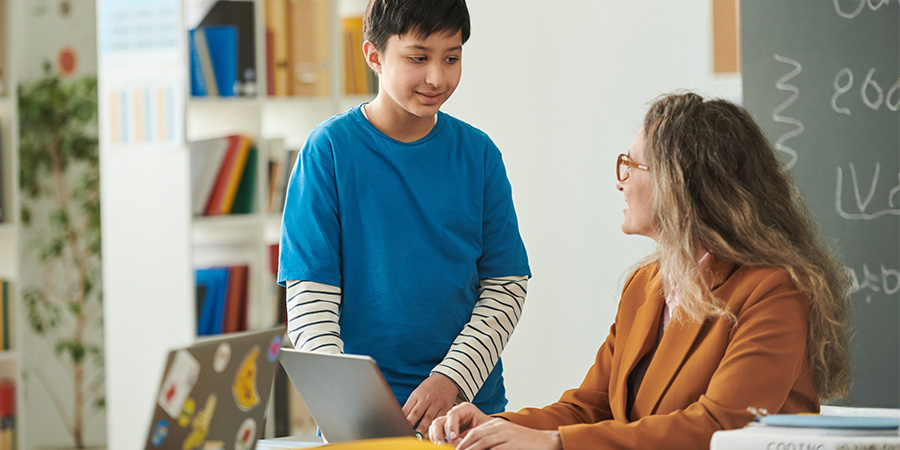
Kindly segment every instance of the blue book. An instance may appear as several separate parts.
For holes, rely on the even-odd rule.
[[[204,32],[212,64],[219,96],[226,97],[235,95],[235,86],[238,80],[238,28],[233,25],[223,25],[219,26],[205,26],[198,29]]]
[[[208,94],[199,52],[195,36],[197,29],[190,29],[188,38],[190,65],[190,90],[191,96],[207,96]]]
[[[196,275],[196,285],[205,287],[205,296],[202,300],[202,304],[200,313],[198,317],[197,332],[197,336],[202,336],[220,334],[223,328],[224,310],[227,291],[228,269],[221,267],[216,268],[198,269],[195,271]]]
[[[236,51],[237,65],[237,84],[235,95],[256,96],[257,77],[256,62],[255,20],[256,2],[251,0],[230,0],[228,1],[216,1],[208,11],[198,26],[205,28],[224,25],[235,26],[237,30],[237,47]]]
[[[777,414],[761,417],[755,421],[768,426],[795,427],[830,428],[849,429],[890,429],[897,430],[900,425],[900,418],[894,417],[837,416],[825,415],[790,414]]]

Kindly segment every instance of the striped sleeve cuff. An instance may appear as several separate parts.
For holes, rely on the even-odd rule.
[[[339,318],[339,309],[342,297],[341,291],[339,287],[308,281],[288,281],[286,299],[288,336],[295,349],[306,351],[328,353],[343,353],[343,342],[340,335]]]
[[[455,340],[443,361],[432,370],[448,377],[456,383],[467,400],[471,401],[479,390],[496,364],[521,315],[527,290],[527,276],[492,278],[481,280],[480,295],[469,321]]]

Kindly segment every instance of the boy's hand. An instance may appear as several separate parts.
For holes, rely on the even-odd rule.
[[[459,390],[455,383],[445,376],[437,373],[433,373],[413,391],[402,409],[403,413],[407,415],[407,419],[412,426],[416,426],[416,431],[426,436],[430,425],[434,419],[447,413],[453,406]]]

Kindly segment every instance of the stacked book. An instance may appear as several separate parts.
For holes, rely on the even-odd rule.
[[[196,284],[196,299],[197,335],[202,336],[215,335],[225,333],[230,333],[248,330],[248,299],[249,267],[245,265],[201,268],[195,270]]]
[[[231,135],[222,137],[190,142],[191,168],[192,210],[194,215],[207,215],[207,216],[250,213],[254,211],[257,179],[258,151],[248,137],[240,135]]]
[[[254,96],[257,92],[257,79],[255,63],[254,19],[255,3],[249,0],[210,2],[200,23],[188,31],[188,46],[190,58],[190,81],[191,95],[195,97],[215,97]]]
[[[861,415],[852,413],[853,408],[845,408],[852,414],[832,415],[778,414],[761,417],[742,429],[714,432],[710,445],[710,450],[758,450],[781,449],[839,450],[900,450],[900,410],[868,410],[878,415]]]

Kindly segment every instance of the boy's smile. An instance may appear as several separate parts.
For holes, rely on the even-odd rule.
[[[384,48],[379,51],[369,42],[365,42],[366,61],[379,75],[379,94],[367,107],[367,112],[372,123],[388,135],[402,141],[414,140],[423,137],[429,132],[434,123],[434,116],[455,91],[461,77],[462,32],[450,35],[439,31],[423,38],[415,32],[390,37]]]

